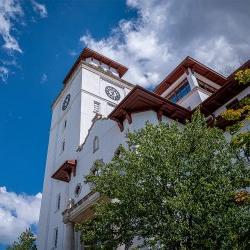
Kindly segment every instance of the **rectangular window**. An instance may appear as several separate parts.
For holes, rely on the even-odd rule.
[[[189,93],[191,90],[190,86],[188,82],[187,82],[183,84],[180,88],[176,90],[174,94],[170,97],[170,101],[174,102],[175,103],[177,102]]]
[[[60,194],[57,195],[56,206],[56,210],[60,210],[61,196]]]
[[[62,153],[65,149],[65,139],[62,143]]]
[[[58,228],[55,228],[54,231],[54,238],[53,242],[54,248],[57,248],[58,240]]]
[[[94,101],[94,108],[93,112],[96,113],[100,113],[100,105],[102,104],[98,103],[100,102]]]

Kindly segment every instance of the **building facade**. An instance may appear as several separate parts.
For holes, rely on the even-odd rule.
[[[74,224],[84,221],[92,216],[91,205],[99,200],[99,194],[91,192],[91,186],[84,183],[84,176],[95,172],[94,161],[110,162],[120,144],[126,144],[126,130],[135,131],[143,127],[146,121],[156,124],[160,121],[168,123],[175,121],[182,123],[191,118],[192,112],[199,106],[210,124],[233,102],[237,101],[250,94],[250,88],[246,86],[241,86],[236,83],[233,74],[226,78],[190,57],[185,59],[151,92],[139,86],[133,85],[122,78],[128,69],[124,66],[86,47],[80,55],[64,80],[64,87],[52,106],[52,116],[46,166],[43,188],[43,195],[39,221],[38,242],[38,250],[45,250],[57,249],[62,250],[85,249],[80,243],[80,234],[74,231]],[[249,60],[241,69],[250,66]],[[219,125],[223,126],[223,120],[218,118]]]

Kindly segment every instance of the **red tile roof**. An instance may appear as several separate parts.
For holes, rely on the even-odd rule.
[[[178,105],[173,103],[166,99],[139,86],[136,86],[121,102],[109,115],[108,118],[118,122],[118,124],[122,131],[123,127],[123,122],[126,118],[130,122],[132,122],[131,113],[135,113],[149,110],[153,110],[157,112],[158,118],[160,121],[162,115],[167,116],[172,119],[177,120],[183,124],[187,119],[190,119],[191,115],[191,111],[188,110]]]
[[[102,62],[103,63],[117,70],[119,74],[120,78],[121,77],[127,72],[128,68],[121,64],[91,49],[86,47],[83,50],[66,76],[63,82],[65,84],[66,84],[82,60],[86,59],[87,58],[92,58]]]
[[[157,86],[154,91],[155,93],[160,95],[176,81],[180,76],[186,72],[189,67],[191,70],[196,72],[210,80],[222,86],[226,81],[226,77],[225,77],[212,69],[199,62],[192,58],[188,56],[181,63],[158,85]]]

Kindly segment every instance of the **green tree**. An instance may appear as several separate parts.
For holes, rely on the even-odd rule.
[[[81,240],[96,249],[112,249],[122,244],[128,248],[135,236],[144,239],[144,244],[149,246],[153,249],[244,249],[249,247],[249,235],[250,215],[248,202],[239,203],[235,201],[236,191],[245,189],[246,185],[245,179],[249,176],[249,171],[246,167],[245,161],[240,157],[240,152],[229,144],[224,136],[222,131],[216,128],[208,128],[202,116],[198,111],[193,117],[192,121],[181,127],[176,124],[169,125],[162,123],[158,125],[147,124],[144,128],[135,133],[128,133],[128,147],[119,147],[119,152],[109,164],[96,163],[97,175],[90,175],[86,177],[87,182],[95,183],[95,191],[100,192],[103,199],[94,206],[95,218],[87,221],[77,227],[81,232]]]
[[[7,250],[35,250],[37,249],[35,244],[36,238],[35,239],[34,235],[30,229],[27,229],[26,231],[20,234],[17,241],[15,241],[12,245],[7,248]]]
[[[250,120],[250,97],[246,96],[233,108],[231,108],[222,113],[222,117],[230,123],[232,123],[227,127],[227,131],[229,131],[232,137],[232,138],[231,142],[233,146],[241,149],[249,162],[250,160],[250,131],[246,130],[242,130],[242,126],[243,128],[245,126],[245,122]],[[235,75],[235,79],[239,84],[250,85],[250,69],[248,68],[243,70],[239,70]]]

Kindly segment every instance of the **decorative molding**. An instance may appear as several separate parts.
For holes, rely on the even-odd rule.
[[[92,208],[92,207],[96,202],[100,201],[101,197],[99,193],[97,192],[92,192],[92,191],[86,195],[76,203],[74,204],[69,208],[68,208],[62,212],[63,220],[64,223],[72,222],[81,223],[92,217],[94,214]]]

